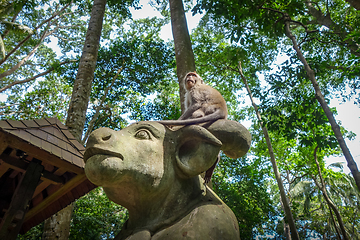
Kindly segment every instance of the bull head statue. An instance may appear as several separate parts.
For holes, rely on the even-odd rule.
[[[101,128],[94,131],[89,137],[84,155],[85,167],[85,172],[90,181],[97,185],[102,186],[109,199],[127,208],[129,212],[129,219],[115,239],[137,239],[141,240],[156,239],[240,239],[237,220],[232,211],[204,184],[199,175],[211,167],[215,162],[220,149],[230,157],[240,157],[248,151],[251,137],[248,131],[239,123],[228,120],[219,120],[205,128],[197,125],[186,126],[176,130],[168,128],[157,122],[141,122],[135,123],[119,131],[114,131],[108,128]]]

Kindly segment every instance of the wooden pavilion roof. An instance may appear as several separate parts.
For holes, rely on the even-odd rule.
[[[20,232],[24,233],[34,226],[40,223],[68,205],[91,190],[96,187],[85,176],[84,169],[83,154],[85,150],[84,146],[78,142],[64,125],[57,118],[45,118],[47,119],[25,120],[20,121],[8,120],[0,121],[0,222],[1,222],[11,203],[13,195],[22,176],[31,162],[40,163],[43,167],[40,179],[30,202],[29,207],[24,219]]]

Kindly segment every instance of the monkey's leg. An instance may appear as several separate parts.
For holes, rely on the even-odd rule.
[[[201,108],[193,112],[191,118],[200,118],[205,116],[205,113],[204,112]]]
[[[192,114],[196,111],[201,108],[201,104],[194,104],[187,109],[186,110],[180,117],[178,120],[183,120],[192,118]]]
[[[209,183],[213,174],[215,168],[217,164],[220,160],[220,152],[217,157],[216,161],[206,172],[204,177],[205,183]]]

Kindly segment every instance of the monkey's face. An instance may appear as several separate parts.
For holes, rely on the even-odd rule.
[[[187,90],[189,90],[194,86],[196,85],[199,80],[196,74],[194,73],[190,73],[186,76],[185,81],[186,81],[185,84]]]

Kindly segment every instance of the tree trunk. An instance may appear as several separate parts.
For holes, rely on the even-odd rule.
[[[285,219],[283,220],[284,230],[284,235],[286,240],[291,240],[291,233],[289,224],[286,221],[285,223]],[[286,177],[285,177],[288,183],[289,183],[288,186],[288,192],[291,192],[291,186],[290,182],[291,184],[290,177],[290,171],[288,170],[286,170]],[[283,203],[281,202],[283,209],[284,209]]]
[[[318,171],[321,185],[320,183],[319,185],[314,175],[313,179],[316,184],[321,191],[331,211],[331,209],[333,210],[335,214],[339,224],[343,237],[344,240],[348,240],[349,239],[346,232],[343,221],[341,217],[340,213],[334,203],[332,202],[327,193],[325,182],[322,176],[321,169],[319,163],[317,159],[317,151],[318,147],[317,146],[314,150],[314,159],[317,166]],[[336,227],[336,223],[334,222],[335,227]]]
[[[82,134],[86,118],[86,113],[88,105],[91,89],[98,53],[102,28],[102,24],[105,12],[106,0],[95,0],[92,9],[91,14],[83,50],[79,65],[78,72],[74,84],[71,101],[69,106],[66,124],[69,130],[80,143]],[[71,214],[73,208],[72,204],[51,217],[45,221],[43,239],[68,239],[69,237]],[[46,232],[51,234],[49,235],[44,233]]]
[[[74,205],[74,203],[71,203],[70,205],[55,214],[46,220],[45,220],[44,224],[44,228],[43,232],[42,237],[43,240],[51,240],[55,239],[60,240],[66,240],[69,238],[70,230],[70,225],[71,217]]]
[[[360,10],[360,1],[358,0],[346,0],[346,2],[347,2],[353,7],[358,10]]]
[[[284,231],[285,239],[287,240],[291,240],[291,232],[289,226],[289,224],[284,221],[283,222],[284,227]]]
[[[290,26],[290,22],[285,20],[285,25],[286,35],[289,37],[293,44],[293,48],[294,48],[299,58],[303,64],[309,78],[313,85],[317,99],[324,111],[329,121],[333,131],[341,148],[347,162],[347,164],[355,180],[357,186],[360,192],[360,174],[356,164],[347,146],[340,130],[340,128],[327,104],[323,95],[321,92],[319,85],[315,77],[314,71],[310,68],[298,45],[294,35],[291,33]]]
[[[69,106],[66,125],[70,131],[78,141],[81,141],[82,132],[84,127],[86,115],[91,89],[97,58],[102,28],[102,24],[105,11],[106,0],[95,0],[92,8],[91,15],[87,32],[83,50],[79,65],[78,72],[74,84],[71,101]]]
[[[177,75],[179,83],[180,99],[182,112],[185,108],[184,101],[185,90],[182,81],[186,74],[196,70],[194,56],[193,52],[190,38],[187,25],[185,14],[182,0],[169,0],[171,15],[171,22],[174,41],[175,49],[175,53],[177,68]]]
[[[336,233],[337,240],[341,240],[341,236],[340,231],[339,231],[337,226],[336,223],[334,216],[333,216],[331,208],[328,206],[329,207],[329,211],[331,218],[331,222],[333,223]]]
[[[285,191],[279,171],[277,165],[272,146],[270,138],[267,129],[263,124],[261,116],[258,110],[258,108],[253,99],[251,91],[247,83],[247,81],[244,75],[243,74],[241,66],[241,62],[239,62],[239,67],[238,69],[241,77],[243,81],[249,96],[256,113],[258,119],[264,134],[268,148],[271,161],[276,180],[279,188],[281,199],[281,200],[284,210],[287,222],[289,225],[291,233],[291,236],[293,240],[299,240],[299,236],[296,227],[294,219],[291,210]]]

